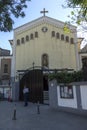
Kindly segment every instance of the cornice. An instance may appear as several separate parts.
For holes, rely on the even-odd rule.
[[[16,33],[16,34],[20,32],[26,31],[40,25],[44,23],[50,24],[54,26],[59,28],[63,28],[63,27],[65,23],[61,21],[54,19],[46,16],[42,16],[44,17],[41,17],[32,21],[25,24],[15,29],[14,28],[14,33]],[[72,30],[76,30],[76,26],[70,25],[70,29]]]

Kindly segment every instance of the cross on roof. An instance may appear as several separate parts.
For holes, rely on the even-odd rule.
[[[45,7],[42,12],[41,10],[40,13],[43,13],[43,17],[44,16],[46,15],[44,14],[49,12],[45,10]]]

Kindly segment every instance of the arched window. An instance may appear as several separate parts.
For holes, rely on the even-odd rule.
[[[61,35],[61,40],[64,40],[64,34]]]
[[[74,39],[72,37],[70,40],[71,45],[72,44],[74,43]]]
[[[20,45],[20,39],[17,39],[17,45]]]
[[[42,57],[42,67],[48,67],[49,66],[48,55],[47,54],[43,54]]]
[[[31,41],[34,37],[32,33],[31,32],[30,36]]]
[[[56,36],[57,37],[55,38],[60,39],[60,35],[57,31]]]
[[[52,37],[55,37],[55,31],[52,31]]]
[[[24,37],[21,38],[21,43],[24,43]]]
[[[66,36],[66,42],[69,42],[69,36]]]
[[[30,36],[26,35],[26,41],[29,41],[29,37]]]
[[[38,32],[35,32],[35,38],[38,38]]]

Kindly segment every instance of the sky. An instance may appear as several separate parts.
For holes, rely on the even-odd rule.
[[[65,22],[70,20],[69,18],[68,20],[68,15],[69,15],[72,9],[66,8],[66,9],[61,6],[66,4],[66,2],[65,2],[66,0],[32,0],[26,4],[28,5],[27,9],[24,9],[26,16],[23,18],[17,18],[19,19],[13,18],[14,22],[13,29],[14,29],[26,23],[31,22],[31,21],[43,16],[44,15],[39,12],[43,10],[44,7],[48,12],[46,15],[46,16],[57,19],[58,20]],[[0,32],[0,48],[11,50],[11,46],[10,45],[9,40],[12,40],[13,38],[13,31],[9,32]],[[79,38],[80,36],[83,37],[87,37],[87,33],[83,34],[85,33],[78,33]]]

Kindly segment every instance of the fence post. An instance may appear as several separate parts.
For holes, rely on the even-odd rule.
[[[37,105],[37,114],[40,114],[40,104],[38,100]]]
[[[15,104],[13,116],[12,120],[16,120],[16,104]]]

